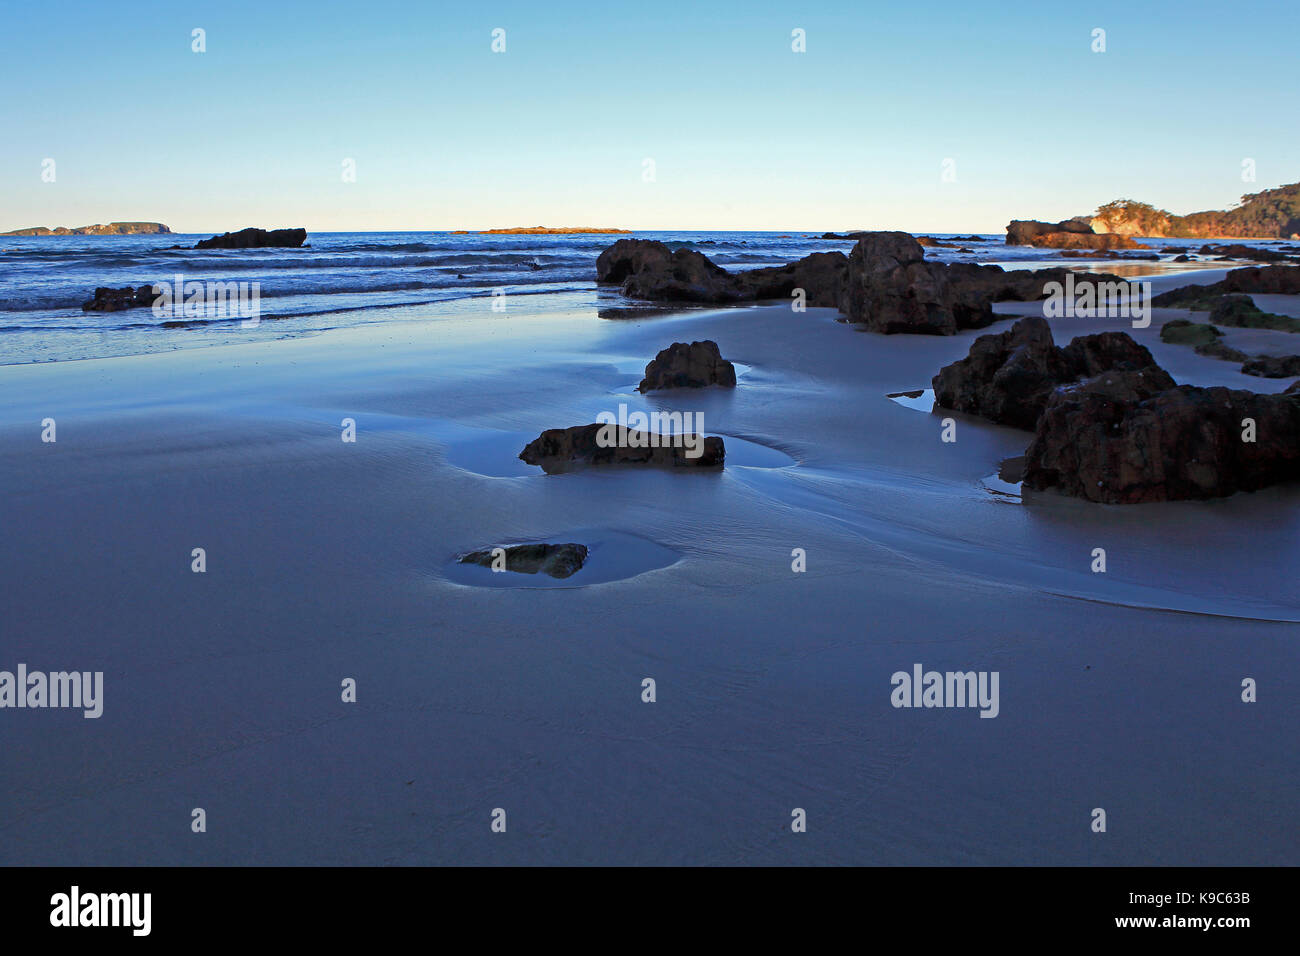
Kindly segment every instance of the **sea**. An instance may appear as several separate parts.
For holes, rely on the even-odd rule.
[[[306,246],[292,249],[198,250],[193,245],[210,234],[0,237],[0,364],[70,361],[317,334],[332,329],[376,322],[425,321],[443,316],[504,310],[538,316],[584,308],[608,319],[650,314],[650,304],[628,302],[614,288],[595,285],[595,259],[622,234],[529,235],[432,232],[326,232],[310,234]],[[631,232],[634,237],[661,240],[672,248],[696,248],[722,267],[735,271],[790,262],[816,251],[851,250],[853,242],[805,232],[673,232]],[[111,312],[82,311],[96,288],[196,282],[257,283],[257,322],[239,314],[197,314],[140,308]],[[1051,264],[1094,269],[1101,260],[1044,260],[1056,255],[1037,248],[1006,246],[1003,234],[931,233],[947,245],[927,249],[927,257],[938,261],[994,263],[1010,267]],[[1200,248],[1201,240],[1148,240],[1154,248]],[[1170,263],[1177,251],[1161,254],[1162,263]]]

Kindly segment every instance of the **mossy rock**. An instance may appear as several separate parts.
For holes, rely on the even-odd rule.
[[[1220,330],[1211,324],[1197,323],[1184,319],[1170,320],[1161,327],[1160,336],[1162,341],[1171,344],[1198,346],[1206,345],[1217,342],[1221,334]]]

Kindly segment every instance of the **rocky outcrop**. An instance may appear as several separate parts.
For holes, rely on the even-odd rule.
[[[615,466],[638,465],[673,468],[719,468],[725,463],[725,444],[720,437],[691,434],[670,436],[635,430],[616,424],[593,423],[564,429],[548,429],[527,445],[518,457],[526,463],[539,466],[549,474],[568,472],[590,466]]]
[[[1036,490],[1053,489],[1091,501],[1120,504],[1220,497],[1300,478],[1300,394],[1265,395],[1224,388],[1168,387],[1147,369],[1113,371],[1054,391],[1038,423],[1035,436],[1026,453],[1024,487]],[[1243,441],[1244,419],[1255,423],[1255,441]]]
[[[620,240],[602,252],[597,261],[597,282],[621,284],[624,295],[652,300],[726,303],[791,297],[798,288],[806,293],[805,305],[837,307],[852,321],[880,333],[952,334],[961,329],[984,327],[994,321],[993,302],[1008,300],[1028,301],[1046,297],[1050,283],[1063,284],[1071,274],[1075,285],[1122,282],[1117,276],[1099,273],[1072,273],[1064,269],[1005,271],[998,266],[925,261],[923,247],[907,232],[864,232],[848,257],[838,252],[816,253],[785,266],[730,273],[693,249],[671,250],[659,241],[635,239]]]
[[[505,571],[528,574],[543,573],[558,579],[568,578],[582,568],[588,555],[588,549],[585,545],[574,543],[555,544],[545,543],[535,543],[488,549],[472,552],[461,557],[458,563],[479,565],[485,567],[503,567]]]
[[[1033,430],[1049,399],[1059,386],[1115,369],[1148,370],[1151,380],[1172,388],[1174,381],[1158,368],[1148,350],[1123,332],[1106,332],[1077,338],[1064,348],[1055,346],[1048,321],[1033,315],[1022,319],[1005,332],[981,336],[973,343],[968,356],[943,368],[932,380],[937,405],[990,419],[1002,425]]]
[[[303,228],[287,228],[268,231],[260,228],[247,228],[237,232],[224,234],[200,241],[195,245],[195,249],[237,249],[278,247],[291,248],[301,247],[307,238],[307,231]]]
[[[1054,223],[1035,221],[1013,220],[1007,227],[1006,244],[1065,249],[1091,249],[1098,250],[1147,248],[1127,236],[1095,232],[1089,223],[1080,219],[1075,219]]]
[[[1050,283],[1063,284],[1069,272],[1063,269],[1005,271],[998,266],[963,263],[943,263],[925,260],[923,248],[906,232],[878,232],[862,237],[848,258],[847,278],[840,306],[851,322],[861,323],[874,332],[950,335],[960,330],[985,327],[995,320],[992,304],[1002,300],[1031,301],[1046,297]],[[1115,275],[1097,274],[1073,274],[1076,288],[1086,283],[1121,282]]]
[[[81,306],[83,311],[111,312],[140,307],[152,307],[156,298],[152,285],[144,285],[137,288],[126,287],[119,289],[100,287],[96,289],[92,298]]]
[[[114,222],[106,224],[98,224],[79,227],[33,227],[0,233],[0,236],[38,236],[61,235],[128,235],[151,234],[168,234],[172,231],[164,224],[153,222]]]
[[[717,342],[710,340],[687,343],[676,342],[664,349],[646,366],[645,376],[638,386],[638,391],[645,392],[653,390],[687,387],[695,388],[716,385],[735,388],[736,376],[734,365],[729,361],[722,358]]]
[[[815,253],[788,265],[732,273],[718,266],[697,250],[682,248],[673,251],[657,240],[623,239],[604,250],[597,259],[597,283],[621,283],[623,295],[654,301],[681,301],[718,304],[790,297],[796,288],[805,290],[807,305],[835,307],[838,303],[848,259],[840,252]]]

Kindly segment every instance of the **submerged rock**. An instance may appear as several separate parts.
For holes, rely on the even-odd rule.
[[[562,429],[548,429],[527,445],[518,457],[528,464],[540,466],[547,474],[563,473],[590,466],[644,465],[660,467],[719,468],[725,463],[725,447],[722,438],[688,434],[667,435],[636,430],[615,424],[594,423]]]
[[[222,248],[233,249],[279,247],[297,248],[302,246],[308,236],[305,228],[287,228],[268,231],[263,229],[250,227],[233,233],[227,233],[204,240],[199,241],[194,248],[199,249]]]
[[[102,287],[96,289],[92,298],[81,306],[83,311],[94,311],[109,312],[141,307],[152,307],[156,298],[152,285],[144,285],[137,288],[128,287],[117,289]]]
[[[736,387],[736,375],[733,363],[722,358],[717,343],[711,340],[693,342],[689,344],[676,342],[664,349],[646,366],[645,376],[638,386],[638,391],[645,391],[683,387],[704,387],[712,385]]]
[[[938,406],[977,415],[1004,425],[1032,431],[1054,391],[1061,385],[1114,369],[1152,369],[1153,377],[1163,376],[1164,387],[1173,387],[1173,379],[1156,367],[1150,352],[1123,332],[1106,332],[1079,337],[1064,348],[1055,347],[1049,323],[1041,317],[1031,316],[1019,320],[1006,332],[979,336],[972,345],[967,357],[944,367],[932,380]]]
[[[555,544],[535,543],[482,550],[469,553],[458,559],[461,564],[474,564],[486,567],[503,567],[505,571],[529,574],[544,573],[554,578],[568,578],[582,568],[588,555],[588,549],[585,545],[574,543]]]

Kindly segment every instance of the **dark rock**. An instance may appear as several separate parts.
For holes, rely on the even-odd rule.
[[[796,289],[804,289],[806,306],[838,308],[848,269],[848,258],[842,252],[812,253],[796,262],[782,266],[755,269],[733,274],[742,299],[789,299]]]
[[[140,307],[152,307],[156,298],[152,285],[144,285],[134,289],[130,287],[118,289],[102,287],[96,289],[91,300],[82,305],[83,311],[111,312]]]
[[[1257,356],[1245,362],[1241,369],[1244,374],[1268,378],[1286,378],[1300,376],[1300,355],[1288,356]]]
[[[544,573],[554,578],[568,578],[582,568],[588,555],[588,549],[585,545],[574,543],[556,544],[539,543],[503,547],[505,571],[529,574]],[[459,563],[492,567],[494,560],[493,548],[466,554],[459,559]]]
[[[1025,488],[1036,490],[1052,488],[1095,502],[1128,503],[1221,497],[1300,478],[1300,398],[1289,395],[1265,395],[1222,388],[1166,387],[1167,375],[1152,376],[1153,369],[1115,371],[1054,391],[1038,423],[1035,437],[1026,453]],[[1242,441],[1243,419],[1255,420],[1257,441]]]
[[[689,344],[677,342],[664,349],[646,366],[645,376],[638,386],[638,391],[644,392],[652,390],[686,387],[704,387],[713,385],[736,387],[736,375],[734,365],[729,361],[722,358],[717,343],[711,340],[693,342]]]
[[[622,239],[602,252],[597,261],[597,282],[602,283],[621,283],[623,295],[649,300],[724,303],[789,297],[795,289],[805,289],[807,306],[837,306],[848,259],[840,252],[815,253],[788,265],[731,273],[717,266],[703,254],[691,249],[669,250],[667,246],[655,240]]]
[[[1060,385],[1115,369],[1147,369],[1155,380],[1162,375],[1171,388],[1174,381],[1156,366],[1148,350],[1123,332],[1106,332],[1077,338],[1064,348],[1055,347],[1048,321],[1033,315],[1022,319],[1005,332],[981,336],[974,341],[967,357],[944,367],[932,381],[937,405],[980,416],[1008,426],[1032,430],[1052,394]]]
[[[278,247],[298,248],[302,246],[308,234],[304,228],[287,228],[268,231],[260,228],[247,228],[236,232],[228,233],[198,242],[194,248],[199,249],[221,248],[236,249]]]
[[[693,434],[668,436],[633,430],[616,424],[594,424],[546,430],[523,449],[518,458],[529,464],[541,466],[548,474],[567,472],[590,466],[647,465],[661,467],[715,468],[724,465],[725,449],[722,437],[706,437]]]
[[[1185,254],[1180,254],[1175,257],[1172,261],[1181,263],[1182,262],[1187,262],[1192,261],[1191,257]]]

